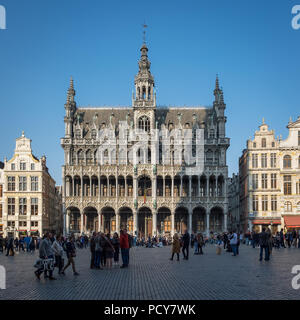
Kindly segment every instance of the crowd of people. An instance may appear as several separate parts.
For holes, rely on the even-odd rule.
[[[39,258],[35,264],[36,271],[34,272],[38,280],[44,272],[44,278],[55,280],[53,273],[54,268],[58,267],[58,274],[65,275],[65,272],[71,265],[74,276],[80,275],[76,270],[75,259],[77,249],[89,248],[90,252],[90,269],[110,269],[114,267],[129,268],[130,248],[133,247],[158,248],[171,245],[171,256],[170,260],[173,261],[175,254],[178,262],[182,252],[183,260],[188,260],[190,248],[194,251],[194,255],[203,255],[203,248],[208,244],[215,244],[219,253],[222,248],[234,256],[238,256],[240,244],[245,244],[254,248],[259,247],[260,249],[259,258],[260,262],[263,258],[267,261],[270,260],[273,248],[278,249],[295,247],[300,249],[300,234],[295,230],[284,232],[283,229],[272,236],[271,229],[263,227],[260,233],[253,231],[244,233],[233,230],[229,232],[219,233],[215,233],[211,232],[209,236],[205,236],[201,233],[193,233],[190,235],[187,230],[181,235],[175,233],[173,237],[168,236],[138,237],[128,234],[126,229],[120,230],[120,235],[116,232],[112,235],[108,233],[99,232],[95,232],[89,237],[86,235],[76,237],[72,235],[65,237],[47,232],[42,238],[27,236],[18,238],[8,237],[4,238],[0,237],[0,251],[8,257],[21,252],[34,253],[37,249],[39,252]],[[121,253],[122,264],[120,265],[120,255]],[[67,258],[67,262],[64,261],[64,255]]]

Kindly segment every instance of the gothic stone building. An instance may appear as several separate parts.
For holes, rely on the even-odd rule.
[[[74,85],[71,79],[65,106],[65,137],[60,140],[64,150],[63,183],[63,199],[65,214],[65,233],[89,233],[93,231],[114,232],[126,227],[129,232],[138,236],[159,235],[172,235],[176,232],[182,232],[187,229],[191,232],[202,232],[207,234],[211,231],[218,232],[226,230],[228,209],[227,186],[228,168],[226,164],[226,153],[230,142],[225,133],[226,118],[224,112],[226,107],[217,77],[214,93],[215,99],[212,107],[165,107],[156,105],[156,94],[154,90],[154,79],[151,73],[147,46],[143,43],[139,64],[139,71],[134,80],[135,88],[132,98],[132,107],[105,107],[85,108],[76,105]],[[162,134],[151,134],[158,131],[168,132],[176,128],[179,133],[187,129],[192,133],[191,153],[195,160],[194,163],[186,163],[184,156],[175,158],[179,151],[185,154],[182,139],[171,135],[169,149],[162,149]],[[130,129],[157,137],[147,145],[141,143],[139,134],[129,134]],[[107,138],[100,137],[100,131],[107,129],[115,134],[115,138],[108,143]]]

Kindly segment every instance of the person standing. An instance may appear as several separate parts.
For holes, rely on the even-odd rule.
[[[121,268],[127,268],[129,263],[129,241],[127,231],[126,229],[122,230],[121,229],[120,238],[120,244],[122,260],[123,264],[122,264]]]
[[[90,246],[91,258],[90,267],[92,270],[95,266],[95,249],[96,245],[95,240],[96,236],[96,232],[93,232],[92,236],[90,240]]]
[[[232,232],[230,232],[230,238],[229,236],[230,241],[230,245],[232,249],[233,255],[231,256],[236,256],[237,254],[237,248],[238,238],[237,234],[234,229],[234,231]]]
[[[61,273],[63,266],[63,250],[64,252],[61,241],[61,237],[59,236],[57,236],[52,244],[52,249],[54,253],[55,257],[56,265],[58,268],[59,269],[58,274],[62,274]]]
[[[105,246],[106,262],[106,267],[109,269],[113,268],[112,267],[112,261],[114,253],[114,248],[111,242],[110,235],[111,234],[107,234],[106,236],[104,235],[105,242]]]
[[[71,236],[70,236],[66,244],[66,252],[68,260],[68,261],[67,265],[66,265],[61,273],[62,274],[64,275],[65,270],[71,265],[72,265],[73,274],[75,275],[79,275],[80,274],[76,271],[75,266],[74,258],[76,257],[76,250],[74,242],[74,238]]]
[[[42,242],[41,243],[39,250],[39,257],[44,260],[47,259],[54,259],[54,253],[52,249],[52,243],[50,239],[52,235],[50,234],[52,233],[47,232]],[[44,271],[44,272],[44,277],[47,278],[47,270],[43,270],[44,268],[44,266],[41,267],[41,268],[35,271],[36,278],[37,277],[40,281],[40,274]],[[56,280],[53,276],[53,270],[48,270],[49,272],[49,278],[51,280]]]
[[[19,240],[17,237],[14,241],[15,250],[18,251],[20,250],[18,250],[19,248]]]
[[[100,267],[101,261],[101,259],[103,255],[103,248],[101,244],[102,242],[102,238],[101,233],[97,233],[99,234],[96,234],[94,239],[95,247],[95,256],[94,265],[96,269],[98,269],[102,270],[101,265]],[[91,245],[92,247],[92,244]]]
[[[189,250],[190,240],[190,236],[187,230],[186,230],[182,238],[183,243],[182,252],[184,257],[183,258],[183,259],[188,260],[189,256]]]
[[[14,240],[12,236],[11,238],[9,238],[6,248],[7,251],[6,256],[10,256],[8,255],[14,256]]]
[[[172,250],[172,255],[170,259],[172,262],[175,254],[176,252],[177,257],[177,261],[181,260],[179,258],[180,250],[181,246],[180,245],[180,241],[179,237],[177,233],[175,233],[173,237]]]
[[[262,261],[263,255],[263,251],[265,251],[265,261],[268,261],[269,259],[269,235],[266,231],[265,226],[264,228],[263,226],[262,231],[259,235],[260,252],[260,256],[259,261]]]
[[[120,240],[118,236],[118,234],[116,231],[113,236],[112,243],[112,244],[114,248],[114,265],[117,266],[119,265],[119,258],[120,244]]]

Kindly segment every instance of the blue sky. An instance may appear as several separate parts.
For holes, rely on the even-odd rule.
[[[212,105],[215,76],[219,74],[227,108],[227,136],[231,138],[231,145],[228,151],[228,162],[230,175],[238,170],[238,159],[249,138],[261,123],[263,116],[277,135],[288,136],[286,126],[291,115],[294,120],[299,116],[300,70],[300,32],[291,28],[292,7],[300,2],[284,0],[249,0],[123,1],[77,0],[0,0],[0,4],[5,6],[7,11],[7,30],[0,30],[0,137],[0,159],[9,158],[13,155],[16,140],[24,129],[27,137],[31,138],[34,153],[39,157],[45,154],[50,171],[57,183],[61,184],[61,166],[63,162],[63,151],[60,146],[60,139],[64,134],[64,105],[70,76],[74,76],[77,105],[130,105],[134,77],[138,69],[139,49],[142,43],[142,25],[145,20],[148,25],[147,38],[152,72],[155,78],[158,105]]]

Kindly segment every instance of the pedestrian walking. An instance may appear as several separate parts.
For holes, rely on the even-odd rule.
[[[234,229],[234,231],[232,232],[230,232],[230,236],[229,237],[230,241],[230,245],[232,249],[233,254],[232,255],[232,256],[236,256],[237,254],[237,248],[238,238],[237,234]]]
[[[12,236],[8,241],[7,243],[6,250],[7,251],[6,256],[14,256],[14,240]]]
[[[72,265],[73,274],[75,275],[79,275],[80,274],[76,271],[74,258],[76,257],[76,250],[73,236],[70,236],[66,244],[66,255],[67,253],[68,262],[64,268],[63,269],[61,273],[62,274],[64,275],[65,274],[65,270],[71,265]]]
[[[187,230],[186,230],[182,238],[183,245],[182,250],[183,255],[183,259],[188,260],[189,256],[189,250],[190,240],[190,236]]]
[[[58,274],[61,274],[62,270],[64,266],[63,254],[64,250],[62,246],[61,237],[62,236],[57,236],[53,243],[52,244],[52,249],[54,253],[55,259],[55,266],[59,267],[58,268]]]
[[[170,259],[172,262],[175,254],[177,255],[177,261],[181,260],[179,258],[179,256],[181,247],[180,243],[180,239],[179,238],[178,233],[175,233],[173,237],[172,250],[172,255]]]
[[[52,234],[48,232],[47,232],[44,237],[44,238],[41,243],[39,250],[39,256],[42,260],[49,259],[53,259],[54,261],[54,253],[52,249],[52,243],[50,239],[52,236]],[[51,280],[56,280],[53,276],[53,270],[48,270],[49,272],[49,277],[47,274],[47,270],[44,270],[44,264],[42,264],[42,266],[37,270],[35,272],[36,277],[40,280],[40,276],[44,271],[44,278],[48,278]]]

